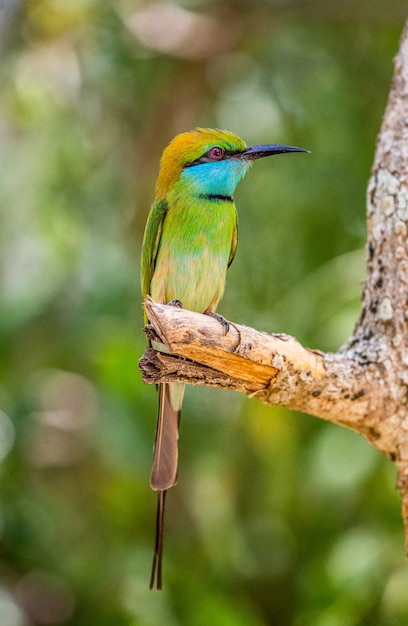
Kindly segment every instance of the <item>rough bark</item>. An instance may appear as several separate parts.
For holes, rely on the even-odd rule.
[[[408,129],[408,22],[395,61],[395,70],[389,98],[377,143],[376,153],[367,195],[367,275],[363,287],[361,313],[352,338],[336,353],[323,353],[302,347],[295,338],[284,335],[271,335],[232,323],[227,333],[218,321],[210,317],[146,300],[145,306],[149,322],[147,333],[167,346],[169,353],[147,350],[140,362],[144,382],[179,381],[234,389],[269,404],[278,404],[347,426],[363,434],[375,447],[394,461],[398,468],[398,484],[403,500],[402,508],[408,548],[408,423],[407,400],[408,370]]]

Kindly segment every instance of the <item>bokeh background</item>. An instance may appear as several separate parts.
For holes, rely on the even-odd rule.
[[[293,333],[307,346],[335,351],[352,332],[359,310],[360,283],[364,276],[365,191],[407,7],[405,0],[189,0],[154,2],[142,0],[0,0],[0,620],[1,626],[73,625],[78,626],[402,626],[408,623],[408,574],[394,467],[357,434],[310,417],[218,390],[189,387],[182,421],[179,484],[168,496],[163,592],[148,591],[153,542],[156,496],[148,489],[157,398],[154,386],[143,386],[137,364],[145,348],[139,285],[139,256],[144,225],[153,194],[161,150],[175,134],[198,125],[226,128],[240,134],[249,143],[282,142],[309,148],[311,155],[287,155],[257,163],[235,192],[240,221],[240,241],[219,311],[232,320],[263,330]]]

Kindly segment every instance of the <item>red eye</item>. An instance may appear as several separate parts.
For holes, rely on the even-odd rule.
[[[215,160],[219,160],[223,157],[225,152],[224,149],[218,146],[216,146],[212,148],[209,153],[210,157]]]

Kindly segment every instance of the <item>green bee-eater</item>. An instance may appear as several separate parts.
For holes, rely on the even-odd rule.
[[[287,152],[308,152],[300,148],[282,145],[259,145],[247,147],[242,139],[229,131],[199,128],[177,135],[165,149],[162,156],[155,199],[149,214],[145,230],[141,261],[142,298],[149,294],[154,301],[161,303],[176,303],[190,310],[213,315],[224,290],[227,270],[234,257],[237,244],[237,214],[233,198],[234,190],[255,159]],[[159,492],[155,548],[150,583],[152,589],[157,574],[157,589],[162,587],[161,563],[162,557],[165,492],[177,482],[179,421],[185,385],[175,383],[159,385],[159,408],[150,486]]]

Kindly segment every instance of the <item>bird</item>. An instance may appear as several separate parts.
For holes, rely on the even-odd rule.
[[[238,182],[243,178],[254,161],[272,155],[294,152],[309,152],[305,149],[287,145],[271,144],[248,146],[238,135],[226,130],[197,127],[193,130],[176,135],[162,153],[154,201],[149,212],[144,233],[141,258],[141,289],[143,301],[148,294],[155,302],[180,306],[192,311],[216,316],[228,328],[228,322],[215,312],[224,291],[227,270],[234,258],[238,239],[238,220],[233,195]],[[178,383],[160,383],[159,388],[159,404],[150,485],[158,494],[155,546],[149,588],[162,589],[162,560],[165,500],[167,491],[177,483],[179,425],[185,385]],[[152,342],[152,348],[166,352],[166,346]]]

